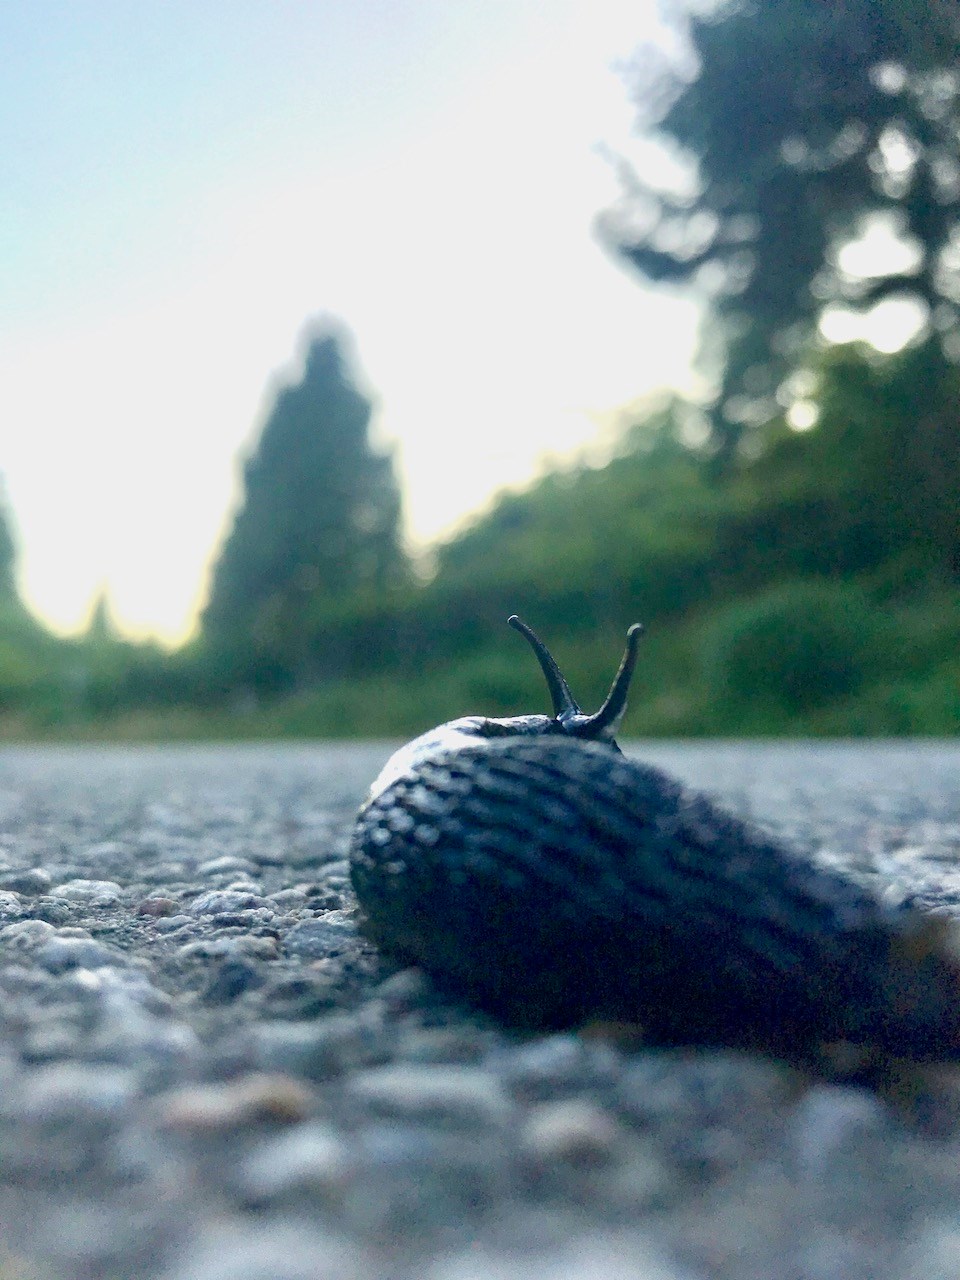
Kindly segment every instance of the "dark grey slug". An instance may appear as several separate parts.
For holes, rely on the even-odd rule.
[[[595,716],[582,714],[554,660],[534,633],[514,616],[509,623],[527,637],[543,667],[555,713],[496,720],[475,716],[453,721],[416,739],[389,759],[358,816],[352,838],[351,873],[368,935],[388,954],[426,969],[438,985],[511,1024],[550,1029],[610,1022],[635,1026],[659,1042],[736,1045],[808,1061],[829,1046],[926,1062],[960,1058],[960,963],[952,950],[953,926],[943,919],[886,904],[844,875],[824,868],[654,768],[624,757],[613,739],[625,710],[641,627],[630,628],[625,655],[608,697]]]

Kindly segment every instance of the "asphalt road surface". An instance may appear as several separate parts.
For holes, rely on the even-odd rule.
[[[439,998],[419,972],[385,963],[357,933],[345,859],[352,814],[389,748],[385,745],[4,749],[0,762],[0,1280],[372,1280],[375,1276],[432,1280],[713,1280],[955,1279],[960,1273],[960,1096],[950,1075],[907,1086],[893,1101],[864,1090],[806,1079],[778,1063],[732,1052],[632,1049],[574,1034],[520,1037]],[[960,742],[883,744],[632,745],[633,750],[885,892],[960,914]]]

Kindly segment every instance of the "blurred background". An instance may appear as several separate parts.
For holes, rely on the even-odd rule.
[[[318,0],[313,4],[199,0],[141,7],[126,0],[40,0],[2,7],[0,388],[0,737],[403,736],[461,714],[544,711],[548,699],[535,661],[504,620],[516,611],[550,644],[587,711],[604,697],[632,620],[648,627],[625,732],[655,735],[954,735],[960,724],[960,13],[954,0],[630,0]]]

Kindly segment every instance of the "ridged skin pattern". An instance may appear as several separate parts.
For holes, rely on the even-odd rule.
[[[352,839],[352,878],[370,935],[384,951],[427,970],[441,986],[512,1024],[554,1028],[601,1022],[639,1024],[653,1039],[747,1045],[795,1056],[823,1043],[846,1041],[921,1061],[956,1057],[960,1043],[957,967],[932,938],[928,920],[883,906],[864,889],[804,858],[656,770],[625,758],[609,745],[548,736],[495,738],[420,760],[361,809]]]

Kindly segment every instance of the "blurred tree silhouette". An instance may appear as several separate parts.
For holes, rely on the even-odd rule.
[[[894,354],[885,356],[862,344],[848,344],[825,349],[811,367],[820,418],[815,429],[797,434],[782,423],[768,433],[767,447],[755,463],[741,469],[743,480],[756,496],[752,512],[744,505],[730,529],[751,555],[766,554],[770,573],[819,571],[846,577],[884,565],[888,586],[914,592],[960,581],[960,367],[947,363],[933,335]]]
[[[634,231],[612,230],[621,251],[648,279],[663,282],[695,281],[709,291],[716,326],[712,341],[723,364],[719,395],[712,411],[712,445],[720,463],[729,462],[747,428],[770,422],[790,393],[783,381],[795,368],[825,307],[835,304],[862,310],[892,296],[907,295],[920,303],[946,357],[960,358],[960,8],[954,0],[750,0],[687,16],[686,27],[695,65],[685,69],[634,68],[634,92],[660,136],[687,157],[695,174],[692,195],[654,190],[633,174],[626,204]],[[863,267],[843,247],[884,226],[888,252]]]
[[[110,602],[109,593],[106,587],[101,587],[97,593],[92,607],[85,638],[88,643],[96,645],[115,644],[119,642],[119,632],[113,617]]]
[[[0,479],[0,600],[12,602],[18,599],[15,577],[16,559],[16,546],[12,531],[5,492]]]
[[[278,687],[325,672],[321,619],[325,610],[338,611],[352,595],[383,592],[404,575],[405,563],[399,537],[400,497],[390,456],[373,450],[368,434],[372,406],[356,387],[345,367],[342,338],[327,334],[310,342],[300,383],[280,390],[253,454],[244,465],[244,498],[216,565],[202,624],[205,646],[215,654],[231,684],[238,674],[263,687]]]

